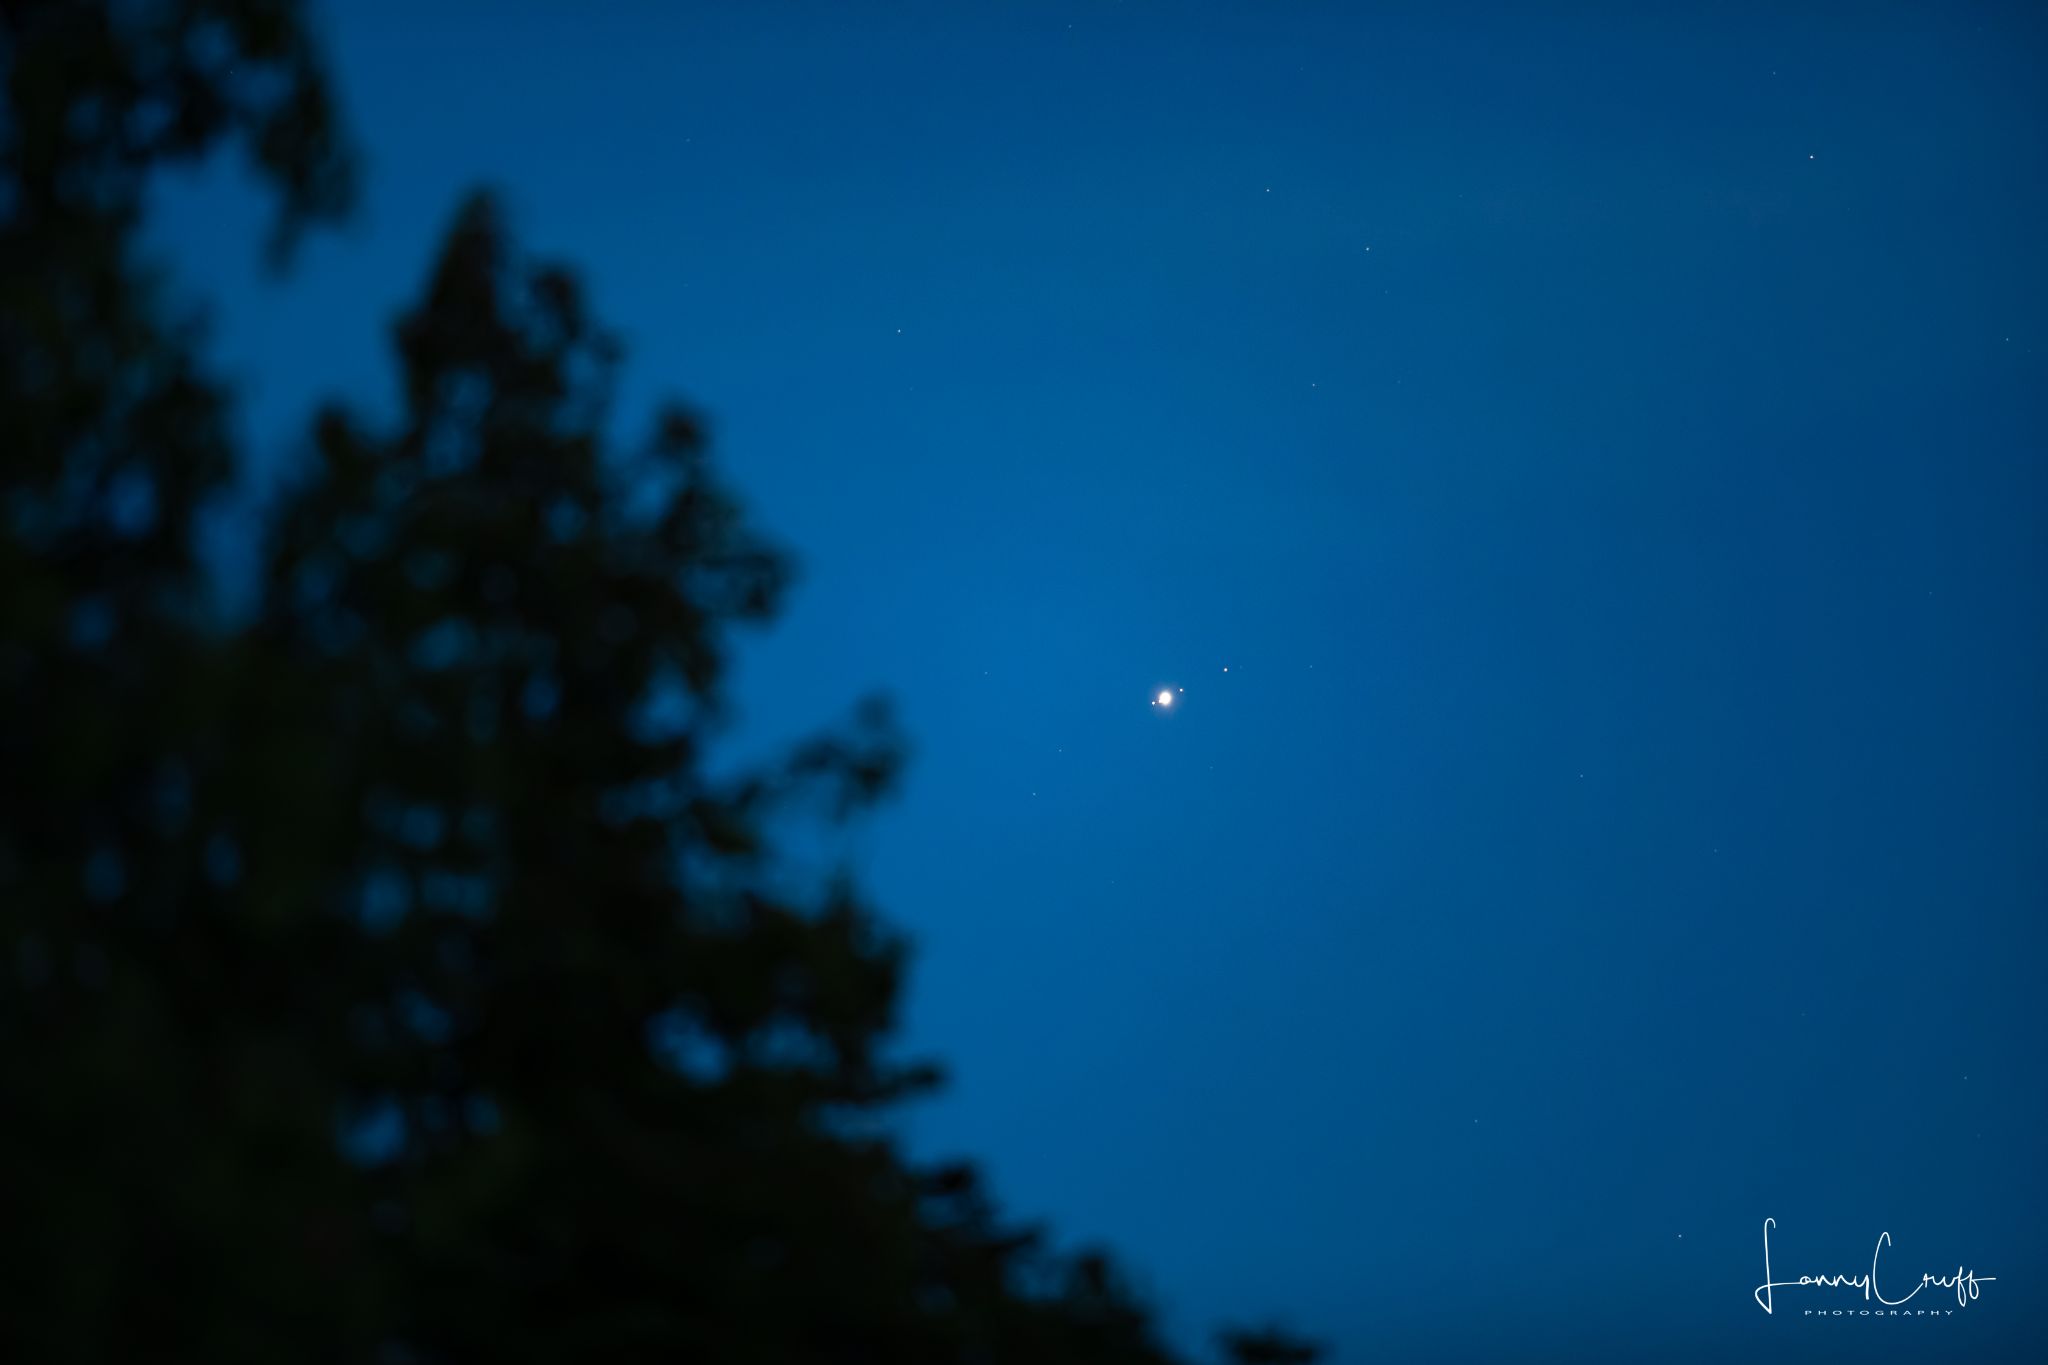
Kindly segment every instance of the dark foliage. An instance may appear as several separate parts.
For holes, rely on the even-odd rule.
[[[889,787],[901,748],[880,705],[765,771],[724,781],[706,775],[729,630],[772,615],[788,573],[710,475],[700,423],[679,409],[630,450],[607,441],[606,397],[617,350],[586,314],[573,277],[519,257],[486,198],[463,207],[417,304],[395,332],[407,403],[388,428],[328,410],[315,422],[312,459],[270,521],[253,619],[213,620],[193,545],[197,513],[235,471],[221,394],[156,296],[133,242],[144,177],[164,162],[239,143],[280,195],[278,244],[348,204],[349,165],[316,58],[292,6],[277,0],[202,0],[135,6],[5,0],[0,245],[0,1171],[0,1354],[17,1361],[248,1361],[1165,1362],[1147,1316],[1101,1257],[1057,1257],[998,1221],[970,1169],[910,1165],[874,1117],[934,1077],[884,1055],[905,956],[848,885],[792,889],[773,837],[796,810],[844,819]],[[1241,1336],[1229,1348],[1243,1362],[1312,1359],[1280,1338]]]

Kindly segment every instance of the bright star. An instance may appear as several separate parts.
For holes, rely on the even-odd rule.
[[[1162,689],[1156,699],[1155,704],[1161,706],[1172,706],[1174,699],[1174,693],[1170,690]]]

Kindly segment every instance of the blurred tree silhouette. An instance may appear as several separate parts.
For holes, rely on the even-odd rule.
[[[147,174],[238,141],[280,197],[275,249],[349,204],[350,168],[315,52],[286,0],[205,0],[129,5],[0,0],[6,102],[0,217],[0,1114],[0,1344],[8,1360],[314,1361],[1167,1362],[1148,1316],[1101,1256],[1058,1257],[998,1219],[969,1167],[917,1168],[871,1119],[934,1075],[884,1058],[904,954],[845,884],[791,892],[771,835],[799,808],[845,819],[889,787],[902,747],[878,704],[769,769],[722,782],[705,773],[730,628],[772,615],[788,573],[710,476],[700,424],[674,409],[636,449],[612,450],[604,432],[616,348],[586,314],[572,276],[520,258],[486,198],[465,205],[397,342],[406,406],[387,431],[331,409],[316,420],[311,465],[275,511],[253,620],[210,617],[194,519],[235,469],[220,390],[203,374],[193,333],[170,323],[133,242]],[[1241,1362],[1312,1360],[1298,1343],[1247,1333],[1225,1341]]]

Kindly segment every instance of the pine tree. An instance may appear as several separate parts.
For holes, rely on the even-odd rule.
[[[919,1167],[890,1138],[887,1107],[937,1079],[887,1049],[906,953],[848,883],[792,878],[778,837],[803,815],[850,819],[889,789],[903,748],[881,704],[755,773],[714,778],[704,759],[727,711],[722,687],[732,631],[774,615],[789,570],[712,475],[702,423],[675,407],[638,443],[615,442],[607,401],[619,356],[566,270],[525,260],[486,197],[465,204],[396,340],[405,404],[382,426],[331,407],[314,421],[310,458],[268,520],[254,615],[230,622],[210,611],[196,518],[237,468],[220,388],[205,375],[195,332],[172,324],[134,243],[143,186],[153,168],[239,141],[279,192],[278,249],[348,204],[351,168],[317,58],[292,6],[273,0],[202,0],[161,8],[7,0],[0,291],[0,1113],[0,1341],[9,1360],[561,1361],[1166,1363],[1149,1316],[1102,1256],[1059,1257],[999,1219],[970,1167]],[[1307,1360],[1280,1338],[1242,1338],[1237,1359]]]

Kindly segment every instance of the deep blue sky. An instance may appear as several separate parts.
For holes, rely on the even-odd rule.
[[[232,172],[214,170],[165,193],[158,235],[189,296],[213,301],[217,353],[274,474],[318,395],[390,402],[387,330],[467,186],[501,185],[523,241],[576,263],[631,347],[624,420],[679,392],[709,410],[729,476],[805,568],[791,612],[744,656],[740,744],[759,746],[832,719],[865,690],[893,693],[918,749],[905,794],[851,844],[875,898],[920,944],[905,1042],[950,1063],[952,1088],[908,1118],[918,1149],[982,1157],[1010,1211],[1118,1248],[1186,1343],[1225,1319],[1278,1315],[1363,1359],[1990,1359],[2048,1335],[2048,1067],[2041,1006],[2048,888],[2048,456],[2047,27],[2025,8],[1568,7],[1412,8],[1134,4],[920,7],[349,4],[321,12],[369,176],[363,213],[276,283],[255,269],[262,213]],[[1858,1305],[1846,1291],[1782,1291],[1774,1318],[1752,1304],[1768,1214],[1780,1272],[1856,1270],[1888,1229],[1900,1276],[1966,1263],[1999,1281],[1950,1322],[1801,1321],[1798,1307]],[[1171,716],[1147,704],[1160,684],[1187,689]]]

